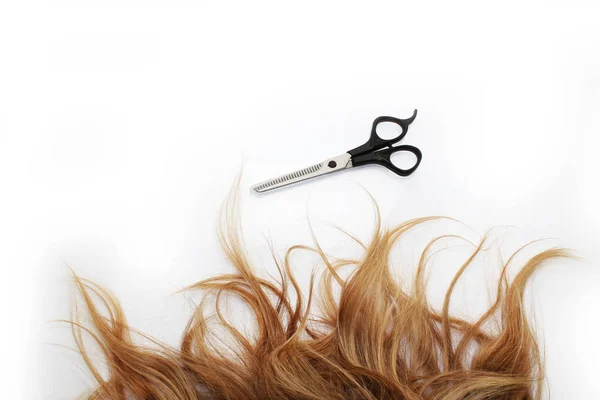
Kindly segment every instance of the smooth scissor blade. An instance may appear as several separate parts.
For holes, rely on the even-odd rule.
[[[351,154],[345,153],[336,157],[328,159],[322,162],[300,170],[266,181],[256,184],[251,189],[258,193],[262,193],[285,186],[310,179],[320,176],[352,167]]]

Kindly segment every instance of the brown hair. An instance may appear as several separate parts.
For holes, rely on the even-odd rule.
[[[425,296],[425,270],[434,244],[447,236],[436,237],[424,249],[417,264],[411,290],[404,289],[392,275],[389,265],[391,247],[414,227],[436,218],[423,218],[410,220],[392,229],[383,229],[377,216],[377,227],[360,260],[336,259],[325,254],[319,246],[292,246],[281,261],[274,257],[279,273],[279,279],[262,279],[252,268],[242,242],[237,203],[237,193],[234,189],[223,209],[220,237],[222,246],[236,272],[203,280],[186,289],[202,291],[204,297],[195,310],[184,332],[180,348],[176,349],[145,336],[154,345],[143,346],[134,342],[121,307],[108,292],[91,282],[75,276],[75,283],[83,301],[75,304],[72,325],[75,340],[85,362],[98,384],[88,399],[459,399],[539,399],[542,393],[543,371],[540,353],[534,334],[527,321],[523,304],[523,293],[526,282],[543,262],[552,258],[570,256],[564,249],[550,248],[530,258],[510,283],[506,271],[514,256],[504,262],[492,306],[474,322],[449,315],[450,299],[457,281],[485,246],[486,238],[481,240],[453,278],[440,311],[435,311]],[[290,266],[290,253],[301,250],[315,252],[322,258],[324,269],[318,277],[313,272],[307,297],[303,294]],[[218,303],[225,295],[236,296],[250,308],[257,325],[254,336],[228,322]],[[96,342],[105,357],[108,373],[103,375],[86,349],[86,333]],[[210,299],[216,304],[216,314],[210,317],[204,316]],[[87,326],[81,321],[81,304],[91,321]],[[346,277],[339,270],[346,265],[353,271]],[[494,320],[499,328],[493,331],[486,326]],[[313,306],[318,296],[320,308]],[[223,344],[222,336],[232,339]],[[319,291],[312,290],[318,280]]]

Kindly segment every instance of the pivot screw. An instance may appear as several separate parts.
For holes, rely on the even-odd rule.
[[[330,168],[334,168],[338,165],[337,164],[336,162],[332,160],[333,161],[329,161],[328,165]]]

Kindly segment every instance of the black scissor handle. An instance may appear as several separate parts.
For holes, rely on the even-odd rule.
[[[383,166],[400,176],[409,176],[417,169],[422,159],[422,152],[416,147],[409,145],[401,145],[353,157],[352,158],[352,166],[358,166],[371,164],[375,164]],[[406,169],[398,167],[391,162],[391,155],[396,152],[400,152],[401,151],[412,153],[416,158],[415,164],[410,168]]]
[[[410,124],[413,122],[417,115],[417,110],[415,109],[412,116],[407,119],[401,119],[389,116],[381,116],[375,119],[373,123],[369,140],[364,144],[348,152],[350,154],[354,157],[372,151],[382,149],[385,147],[391,146],[403,139],[407,132]],[[387,122],[397,124],[401,129],[401,133],[396,137],[389,139],[385,139],[379,136],[377,132],[377,128],[380,124]]]

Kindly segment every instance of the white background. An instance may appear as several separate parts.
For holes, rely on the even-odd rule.
[[[103,0],[5,1],[0,4],[0,227],[0,378],[4,399],[72,399],[91,387],[92,381],[73,352],[58,345],[73,346],[67,326],[50,321],[67,317],[72,293],[67,266],[111,289],[121,300],[132,326],[175,345],[191,309],[188,301],[174,291],[199,279],[230,270],[218,247],[215,233],[219,206],[242,165],[243,210],[250,251],[268,265],[263,235],[271,237],[278,252],[290,244],[311,242],[306,219],[308,209],[319,237],[332,245],[327,250],[343,252],[349,245],[326,226],[335,223],[367,239],[374,215],[363,185],[378,201],[387,224],[422,215],[449,215],[464,222],[480,233],[501,225],[504,236],[526,240],[551,237],[577,250],[588,262],[555,264],[539,272],[534,281],[538,318],[544,331],[550,389],[554,399],[600,399],[598,379],[600,288],[598,237],[600,231],[598,137],[600,133],[600,11],[593,1],[508,1],[316,2]],[[366,141],[372,119],[379,115],[409,116],[415,107],[420,111],[404,142],[421,148],[425,156],[418,172],[404,180],[379,167],[357,169],[264,196],[250,196],[248,185],[343,152]],[[313,265],[296,266],[298,274],[307,276]],[[445,278],[458,267],[449,264]]]

